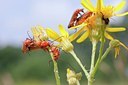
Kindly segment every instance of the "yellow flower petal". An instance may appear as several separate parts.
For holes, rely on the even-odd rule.
[[[94,8],[90,6],[89,5],[86,0],[86,3],[85,0],[81,0],[81,4],[87,9],[92,12],[94,11]]]
[[[100,12],[103,4],[103,0],[98,0],[97,3],[97,11],[99,11]]]
[[[51,29],[47,28],[46,31],[47,35],[52,39],[57,41],[60,42],[61,40],[60,36],[54,31]]]
[[[44,30],[45,32],[45,30],[42,26],[38,25],[38,26],[31,28],[33,35],[38,35],[38,37],[41,33],[41,36]]]
[[[38,36],[38,32],[37,32],[35,27],[32,27],[31,30],[34,37],[37,36]]]
[[[44,36],[41,34],[43,34],[42,30],[45,30],[40,26],[35,26],[37,27],[32,27],[31,29],[34,39],[38,41],[39,40],[41,39],[42,41]]]
[[[69,38],[70,41],[72,41],[76,39],[80,34],[80,33],[84,31],[84,28],[86,30],[84,26],[83,28],[82,28],[77,32],[76,33],[71,35]]]
[[[123,16],[128,15],[128,12],[124,12],[126,13],[118,14],[113,15],[115,16]]]
[[[104,0],[101,0],[101,6],[103,9],[104,5]]]
[[[42,40],[48,40],[48,37],[45,30],[42,26],[38,25],[40,26],[36,26],[36,29],[39,35],[38,38],[40,38]]]
[[[120,49],[121,48],[117,47],[115,49],[115,58],[119,55],[120,51]]]
[[[125,0],[121,0],[123,1],[115,7],[114,10],[115,12],[121,10],[124,6],[126,3],[126,1]]]
[[[89,35],[89,30],[87,30],[77,41],[77,43],[80,43],[84,41]]]
[[[105,33],[105,37],[110,40],[113,40],[114,38],[106,32]]]
[[[69,37],[69,35],[67,31],[66,31],[62,25],[59,25],[59,29],[62,36],[67,37]]]
[[[86,0],[88,4],[93,10],[94,12],[94,7],[91,1],[90,0]]]
[[[70,30],[83,27],[87,25],[87,23],[82,23],[82,24],[69,28],[69,30]]]
[[[121,47],[122,45],[127,51],[128,49],[128,47],[121,42],[120,43]]]
[[[118,28],[106,28],[106,31],[111,32],[116,32],[125,31],[126,29],[122,27]]]
[[[40,26],[35,27],[39,30],[36,30],[40,33],[45,33],[45,29],[41,26]]]

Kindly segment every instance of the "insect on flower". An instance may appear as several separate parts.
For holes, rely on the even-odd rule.
[[[36,49],[43,49],[44,51],[48,51],[48,48],[50,48],[51,44],[49,41],[45,41],[44,39],[44,41],[40,40],[41,41],[36,41],[33,39],[26,38],[26,40],[24,41],[22,49],[23,53],[27,53],[25,52],[30,51]]]
[[[105,23],[107,26],[109,23],[109,18],[105,18],[103,13],[101,11],[102,16],[102,19]]]
[[[87,11],[89,12],[84,13],[83,9],[77,9],[73,14],[68,26],[68,28],[82,24],[85,20],[93,14],[94,13]],[[84,14],[81,14],[82,13]]]
[[[36,43],[36,44],[39,48],[45,50],[43,51],[48,51],[48,48],[50,48],[51,44],[49,41],[43,40],[44,41],[41,40],[39,41],[34,42]]]
[[[24,53],[25,53],[32,50],[39,49],[43,49],[44,51],[48,51],[48,47],[50,47],[50,42],[43,40],[44,41],[41,40],[37,41],[33,39],[29,36],[31,38],[25,38],[27,39],[23,42],[22,51]]]
[[[23,43],[22,51],[23,53],[27,53],[29,51],[39,49],[43,49],[45,51],[50,52],[53,54],[53,57],[56,62],[59,58],[60,54],[59,48],[56,46],[55,46],[48,41],[40,41],[42,40],[38,41],[33,40],[35,39],[26,38],[26,39]],[[50,51],[49,50],[50,48]]]
[[[25,53],[31,50],[38,49],[38,47],[36,45],[34,40],[30,38],[25,38],[27,39],[23,42],[22,51],[24,53]]]
[[[74,26],[75,23],[78,19],[79,13],[81,16],[80,12],[83,12],[83,9],[77,9],[73,14],[68,26],[69,29],[70,27]]]
[[[59,59],[60,55],[60,51],[58,47],[53,45],[50,47],[50,49],[53,55],[54,60],[57,61]]]
[[[35,42],[37,42],[32,38],[30,36],[28,32],[27,33],[29,37],[30,38],[25,38],[27,39],[23,42],[22,51],[24,53],[25,53],[32,50],[40,48],[38,46],[37,47]]]
[[[107,18],[102,17],[102,21],[103,19],[105,23],[107,26],[109,23],[109,19]]]

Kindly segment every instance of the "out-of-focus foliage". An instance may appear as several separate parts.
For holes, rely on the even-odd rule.
[[[5,48],[0,50],[0,71],[1,75],[4,73],[10,73],[12,77],[15,81],[25,81],[29,80],[29,81],[33,80],[42,81],[50,81],[54,83],[55,83],[54,79],[53,66],[52,62],[49,62],[51,59],[48,53],[45,52],[41,50],[34,51],[24,54],[22,53],[20,48],[7,47]],[[119,80],[127,80],[128,78],[128,76],[126,76],[126,72],[128,63],[126,60],[126,55],[120,55],[116,60],[112,57],[114,54],[112,51],[111,53],[106,60],[102,63],[98,73],[98,74],[95,76],[100,78],[98,78],[99,82],[101,80],[105,82],[111,82]],[[76,71],[76,72],[80,72],[81,70],[75,61],[72,57],[72,56],[64,52],[61,52],[61,56],[59,60],[58,59],[59,71],[61,78],[62,82],[65,84],[67,84],[66,79],[66,69],[69,68],[70,68]],[[87,66],[89,60],[91,59],[88,56],[90,55],[89,50],[76,50],[79,49],[83,49],[83,47],[84,47],[88,48],[89,44],[87,42],[88,46],[84,45],[86,44],[84,43],[80,45],[82,47],[78,47],[76,43],[75,46],[75,50],[79,56],[83,63],[85,63],[85,66]],[[82,55],[80,52],[87,54],[89,54],[84,57],[85,58],[81,57]],[[81,82],[85,81],[83,77]],[[87,52],[89,53],[84,53]],[[126,52],[121,52],[124,53]],[[78,54],[80,53],[81,55]],[[88,62],[84,62],[85,61],[86,61]],[[2,76],[1,77],[2,79]]]
[[[19,48],[9,47],[7,47],[3,49],[0,49],[0,73],[2,73],[6,71],[8,71],[12,68],[10,67],[14,67],[12,66],[18,64],[18,63],[21,58],[22,60],[21,51]]]

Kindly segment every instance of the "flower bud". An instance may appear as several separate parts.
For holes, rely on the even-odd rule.
[[[113,40],[111,40],[109,44],[109,46],[113,48],[121,46],[120,45],[120,41],[115,39]]]
[[[69,84],[70,85],[80,85],[79,80],[81,80],[82,75],[80,71],[80,73],[76,73],[68,68],[67,71],[67,80]]]
[[[128,47],[126,46],[118,40],[114,39],[115,40],[111,40],[109,44],[110,47],[115,49],[115,58],[119,55],[120,51],[120,46],[123,46],[127,51],[128,49]]]

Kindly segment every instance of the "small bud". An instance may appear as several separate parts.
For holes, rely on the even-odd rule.
[[[115,49],[115,58],[119,55],[120,51],[120,46],[122,46],[127,50],[128,50],[127,46],[126,46],[118,40],[114,39],[115,40],[110,41],[109,46]]]
[[[113,48],[121,46],[120,45],[120,41],[115,39],[113,40],[111,40],[109,44],[109,46]]]
[[[79,80],[81,80],[82,75],[81,71],[80,73],[76,73],[68,68],[67,71],[67,80],[69,84],[70,85],[80,85]]]

